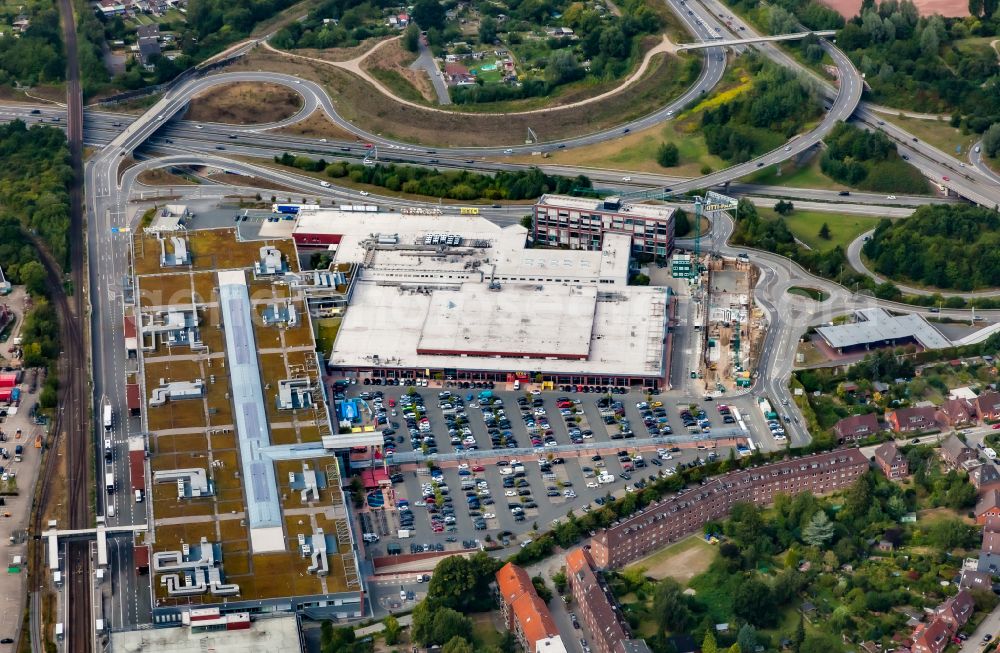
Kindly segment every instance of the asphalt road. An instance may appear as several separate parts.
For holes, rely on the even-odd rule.
[[[423,70],[429,77],[438,99],[438,105],[445,105],[451,104],[450,93],[435,59],[432,52],[422,37],[419,41],[419,53],[417,58],[410,66],[411,69],[418,70]]]

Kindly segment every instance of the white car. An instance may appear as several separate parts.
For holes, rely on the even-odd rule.
[[[483,518],[488,519],[490,519],[495,518],[495,514],[490,512],[483,513]]]
[[[586,484],[586,487],[591,489],[598,488],[599,484],[596,482],[591,481]]]
[[[504,154],[508,154],[508,155],[513,153],[513,150],[508,148],[504,150]]]
[[[516,497],[518,493],[514,490],[509,489],[504,492],[506,497]]]
[[[622,178],[623,183],[624,182],[631,182],[632,180],[633,179],[629,176],[626,176]]]
[[[671,116],[674,114],[674,110],[668,110],[666,114],[667,116]]]
[[[361,192],[360,190],[360,195],[364,196],[368,196],[369,194],[369,192],[362,190]],[[422,385],[426,385],[426,381],[425,380],[422,384]]]
[[[787,146],[783,149],[787,152],[791,150],[791,147],[789,146]]]
[[[898,198],[894,195],[888,195],[887,198],[889,200],[895,200]]]
[[[458,465],[458,469],[462,470],[466,470],[469,469],[469,465],[466,463],[462,463]]]
[[[585,439],[590,439],[594,437],[592,433],[588,433],[584,432],[581,436]]]
[[[633,487],[631,486],[626,486],[625,491],[628,493],[633,493],[634,491]]]
[[[328,142],[326,138],[321,138],[320,141],[321,142],[325,143]]]
[[[530,391],[530,394],[534,396],[538,396],[541,395],[541,391],[537,389],[534,389]]]

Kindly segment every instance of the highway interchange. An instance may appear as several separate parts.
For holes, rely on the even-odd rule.
[[[358,201],[356,190],[322,187],[316,179],[235,160],[230,155],[270,157],[283,152],[362,158],[365,147],[354,141],[321,140],[262,132],[322,110],[336,125],[379,147],[383,159],[456,167],[490,171],[525,167],[503,157],[579,147],[620,137],[624,133],[662,123],[720,82],[726,69],[726,53],[718,46],[703,49],[704,64],[697,80],[682,96],[647,116],[610,129],[553,142],[486,147],[426,147],[395,141],[368,133],[339,116],[324,89],[313,82],[270,72],[219,73],[191,79],[174,87],[140,118],[107,111],[87,111],[84,122],[84,142],[98,149],[85,166],[89,291],[87,295],[92,343],[94,406],[107,398],[118,416],[126,415],[123,392],[127,371],[122,325],[124,284],[128,274],[128,235],[118,231],[130,225],[128,206],[141,171],[160,167],[205,165],[247,174],[328,201]],[[848,201],[831,191],[750,186],[737,181],[750,173],[797,156],[816,146],[837,123],[852,117],[868,128],[884,131],[924,174],[969,201],[989,206],[1000,204],[1000,177],[984,166],[975,152],[968,166],[883,120],[861,100],[863,79],[848,59],[832,42],[822,44],[839,68],[842,82],[839,89],[820,79],[770,42],[752,46],[778,63],[814,78],[829,107],[823,120],[810,131],[753,160],[693,180],[634,172],[626,183],[619,171],[539,164],[542,169],[553,174],[586,174],[600,185],[622,190],[656,187],[677,193],[722,185],[730,194],[791,197],[815,201]],[[853,309],[875,305],[925,314],[929,311],[857,295],[827,280],[816,278],[787,259],[767,253],[731,247],[726,243],[733,224],[728,216],[720,215],[704,248],[728,255],[746,254],[762,273],[754,295],[769,317],[769,328],[761,357],[755,393],[770,395],[798,419],[791,427],[792,442],[800,445],[809,439],[787,390],[798,341],[806,328]],[[193,96],[214,85],[236,81],[282,83],[299,92],[305,100],[298,114],[276,124],[241,127],[218,124],[198,124],[176,119]],[[698,40],[758,38],[763,37],[715,0],[666,1]],[[131,574],[130,547],[111,548],[115,599],[109,620],[118,628],[149,622],[150,606],[140,598],[149,595],[148,579]],[[63,123],[64,108],[0,105],[0,118]],[[114,428],[116,476],[128,478],[125,438],[142,432],[139,420],[118,419]],[[134,504],[126,494],[118,494],[113,524],[145,523],[146,503]],[[517,222],[524,213],[523,206],[483,209],[484,216],[500,223]],[[786,293],[788,287],[803,284],[829,292],[831,298],[822,304]],[[856,192],[848,200],[878,210],[885,197]],[[387,207],[423,206],[418,202],[372,196],[366,199]],[[887,203],[903,207],[950,200],[900,197]],[[138,164],[120,174],[119,167],[126,154],[142,155]],[[968,317],[965,311],[943,310],[941,316]],[[1000,319],[1000,310],[982,314]],[[737,53],[749,45],[731,46]],[[719,16],[729,16],[730,27]]]

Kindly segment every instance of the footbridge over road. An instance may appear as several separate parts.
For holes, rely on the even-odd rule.
[[[76,539],[90,539],[96,537],[97,545],[98,566],[103,568],[108,566],[107,545],[107,536],[112,535],[133,535],[140,532],[145,532],[149,529],[146,524],[111,526],[106,526],[102,524],[98,524],[97,528],[62,530],[51,527],[40,535],[47,540],[49,570],[54,571],[59,570],[58,542],[60,538],[65,540]]]
[[[679,44],[675,46],[676,52],[717,47],[735,46],[768,42],[775,42],[797,40],[803,39],[810,35],[814,35],[818,37],[829,37],[835,35],[835,30],[822,30],[820,31],[810,31],[770,36],[763,36],[741,39],[725,39],[721,37],[716,39],[702,42],[683,44]]]

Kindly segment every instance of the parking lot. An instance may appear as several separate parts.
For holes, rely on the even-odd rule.
[[[737,421],[723,399],[693,402],[669,395],[580,393],[479,388],[413,387],[414,395],[408,395],[408,386],[367,386],[361,383],[342,388],[348,398],[359,398],[364,416],[384,429],[386,448],[397,464],[391,467],[394,499],[386,504],[389,509],[365,511],[359,518],[363,530],[378,535],[381,541],[367,544],[368,555],[383,555],[391,549],[402,553],[463,548],[488,538],[510,547],[524,541],[535,526],[544,531],[571,509],[578,514],[599,507],[609,494],[620,496],[649,481],[649,476],[673,474],[676,468],[730,453],[732,439],[715,439],[738,431]],[[754,403],[745,396],[737,413],[747,413]]]
[[[35,435],[45,434],[45,425],[37,424],[31,411],[36,401],[41,378],[36,370],[29,370],[22,381],[19,406],[5,406],[0,412],[0,450],[0,512],[0,536],[3,540],[5,550],[3,560],[6,567],[18,571],[4,574],[0,583],[0,639],[15,638],[24,612],[23,600],[26,596],[27,566],[27,530],[32,502],[32,493],[40,465],[41,449],[35,447]],[[35,391],[29,392],[33,384]]]

